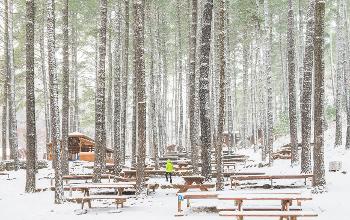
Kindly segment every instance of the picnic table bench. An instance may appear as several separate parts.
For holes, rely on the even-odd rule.
[[[285,194],[282,193],[278,194],[274,193],[270,193],[266,194],[262,193],[255,194],[251,193],[244,194],[240,193],[234,194],[226,194],[218,195],[218,200],[230,200],[235,202],[236,210],[234,211],[223,211],[219,212],[219,215],[224,216],[237,216],[238,219],[243,219],[244,216],[269,217],[279,217],[281,218],[286,217],[290,217],[293,219],[297,219],[295,218],[301,216],[310,217],[317,216],[317,214],[313,212],[308,212],[308,213],[299,210],[295,210],[291,211],[290,208],[293,202],[293,201],[297,201],[298,206],[301,206],[301,201],[312,200],[311,196],[307,196],[300,194],[293,194],[289,193]],[[280,201],[281,203],[280,210],[276,211],[274,210],[272,211],[267,208],[264,210],[257,211],[245,210],[243,203],[245,201]]]
[[[88,203],[89,208],[91,208],[91,201],[94,200],[114,200],[114,201],[118,208],[120,204],[123,209],[123,205],[126,201],[128,197],[119,195],[90,195],[88,196],[79,196],[71,197],[66,200],[70,201],[74,201],[80,203],[81,203],[81,209],[83,209],[85,203]]]
[[[9,179],[9,173],[0,172],[0,175],[7,176],[7,179]]]
[[[294,175],[234,175],[230,176],[231,185],[231,189],[235,184],[235,188],[239,183],[239,181],[246,180],[267,180],[265,179],[270,180],[271,184],[272,187],[273,185],[273,180],[276,179],[305,179],[305,186],[308,178],[312,178],[313,176],[313,174],[296,174]]]

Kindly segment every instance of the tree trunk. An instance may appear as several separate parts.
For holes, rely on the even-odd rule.
[[[163,83],[162,89],[163,87],[162,94],[162,98],[163,102],[162,113],[163,117],[162,122],[162,128],[160,132],[162,133],[162,139],[163,137],[162,145],[159,146],[160,154],[160,155],[164,155],[165,148],[167,145],[167,136],[168,134],[167,129],[168,131],[167,122],[167,113],[168,115],[167,107],[168,109],[167,103],[168,79],[168,74],[167,51],[166,44],[165,31],[162,31],[163,37],[161,37],[159,32],[160,28],[158,28],[158,33],[159,37],[158,37],[161,42],[161,51],[163,63],[163,78],[162,85]],[[161,23],[163,27],[167,25],[164,20],[164,16],[162,16],[161,19]],[[160,18],[159,13],[158,14],[158,23]]]
[[[77,16],[76,12],[72,12],[72,22],[70,22],[72,26],[72,68],[71,72],[72,78],[72,88],[74,88],[74,90],[70,91],[72,95],[74,92],[74,97],[72,97],[72,100],[74,100],[74,114],[72,110],[70,115],[73,115],[73,119],[72,126],[71,130],[72,132],[81,130],[80,129],[79,116],[79,90],[78,73],[77,54],[77,50],[78,44],[77,39],[78,35],[77,30]]]
[[[310,145],[311,137],[311,106],[312,84],[312,78],[314,54],[314,14],[315,0],[310,0],[307,13],[307,19],[305,47],[304,68],[303,84],[301,106],[302,140],[301,165],[301,173],[312,173],[311,156],[311,149]]]
[[[115,31],[116,29],[116,38],[114,50],[114,58],[115,56],[114,65],[114,127],[113,125],[114,133],[114,150],[113,154],[114,164],[114,173],[117,177],[121,170],[121,148],[120,143],[121,111],[121,70],[120,66],[121,62],[120,62],[122,50],[121,52],[121,3],[122,2],[118,1],[116,16]]]
[[[344,41],[346,50],[344,62],[346,64],[344,74],[345,80],[344,80],[346,85],[345,86],[347,109],[346,107],[347,121],[346,139],[345,148],[346,149],[350,149],[350,97],[349,90],[347,86],[349,85],[349,75],[348,75],[350,72],[350,50],[349,31],[349,24],[347,11],[346,10],[347,6],[345,3],[344,7],[344,11],[345,17],[344,15],[345,21],[345,38],[346,40]]]
[[[29,0],[31,1],[26,1],[26,57],[26,181],[25,192],[35,192],[36,186],[35,178],[36,170],[36,134],[35,111],[34,76],[34,31],[35,9],[34,0]]]
[[[201,131],[201,137],[202,149],[201,153],[202,163],[202,174],[205,178],[207,180],[211,179],[211,143],[210,118],[208,108],[209,110],[209,70],[210,72],[209,60],[211,45],[211,28],[212,18],[213,4],[213,0],[206,0],[203,13],[203,21],[201,38],[200,59],[200,73],[199,88],[200,109]]]
[[[271,74],[272,58],[271,56],[272,52],[272,15],[270,14],[269,5],[269,1],[265,0],[264,3],[265,16],[267,41],[266,56],[266,76],[267,82],[266,80],[267,92],[267,146],[267,153],[269,157],[269,166],[272,166],[273,160],[272,156],[273,150],[273,142],[274,138],[273,133],[273,108],[272,103],[273,99],[272,88],[272,72]]]
[[[144,0],[134,0],[134,54],[135,58],[134,59],[135,65],[134,65],[137,81],[137,111],[138,115],[137,120],[138,137],[137,156],[136,183],[136,195],[141,194],[143,188],[144,182],[144,174],[146,151],[146,108],[145,85],[145,72],[144,49]]]
[[[216,144],[217,144],[216,149],[216,170],[217,174],[216,179],[216,190],[224,190],[224,181],[222,171],[223,171],[222,156],[222,148],[223,132],[225,120],[225,90],[226,86],[225,71],[225,31],[224,27],[225,19],[225,0],[220,0],[219,5],[219,11],[218,32],[219,30],[218,39],[218,62],[220,78],[219,84],[220,86],[219,107],[218,124],[218,138]]]
[[[56,70],[55,45],[55,0],[49,0],[47,6],[47,34],[48,44],[47,42],[48,50],[48,66],[49,80],[50,102],[51,130],[51,139],[53,154],[53,161],[55,172],[55,203],[60,204],[64,201],[62,174],[61,165],[61,148],[60,139],[59,118],[58,95],[58,82]]]
[[[344,39],[343,38],[343,28],[344,28],[343,24],[342,7],[341,0],[337,0],[337,29],[336,49],[337,51],[337,61],[336,82],[336,120],[335,141],[335,147],[340,147],[342,144],[342,105],[343,89],[342,91],[343,75],[344,67],[342,61],[342,57],[344,50],[342,43]]]
[[[4,0],[4,56],[5,64],[4,69],[5,67],[4,76],[4,83],[3,100],[2,121],[2,160],[6,160],[7,158],[7,136],[8,108],[8,83],[9,77],[8,79],[9,65],[9,47],[8,43],[9,39],[9,17],[8,0]]]
[[[245,149],[247,146],[247,132],[248,114],[248,59],[249,53],[248,48],[249,50],[248,39],[248,34],[246,29],[244,30],[243,55],[243,105],[242,128],[241,144]]]
[[[196,67],[196,58],[197,36],[197,22],[198,18],[197,14],[198,2],[197,0],[192,0],[192,19],[191,23],[190,46],[190,53],[189,57],[190,61],[190,75],[189,79],[190,83],[189,107],[190,133],[191,156],[191,160],[193,167],[193,173],[198,174],[198,156],[197,143],[198,143],[196,135],[198,135],[196,131],[195,111],[196,87],[195,89]]]
[[[183,74],[182,70],[183,66],[182,58],[182,38],[181,31],[182,33],[181,18],[181,4],[182,0],[177,0],[177,6],[176,4],[177,10],[177,19],[178,39],[177,37],[178,43],[178,71],[179,79],[178,84],[179,82],[178,88],[179,106],[179,122],[178,145],[178,149],[179,153],[184,151],[183,142],[183,120],[184,122],[183,115],[183,98],[182,91],[183,89],[182,84]]]
[[[156,92],[155,87],[154,66],[154,42],[152,28],[150,28],[150,41],[151,49],[150,47],[151,53],[150,62],[150,84],[149,82],[150,88],[150,103],[151,101],[150,108],[150,113],[151,111],[150,118],[151,122],[152,138],[152,142],[151,140],[152,145],[151,148],[153,153],[152,156],[154,158],[155,170],[159,169],[158,142],[159,144],[158,137],[158,133],[157,118],[156,116],[158,112],[157,111],[158,108],[156,106],[156,100],[158,100],[159,102],[158,96],[159,94]],[[155,85],[158,86],[160,85]]]
[[[70,79],[69,66],[69,41],[68,18],[68,0],[64,0],[63,11],[63,71],[62,78],[63,76],[62,83],[62,143],[62,175],[69,175],[68,148],[68,143],[69,121],[69,83]]]
[[[17,125],[16,112],[15,89],[15,77],[14,64],[14,60],[13,29],[13,0],[9,0],[8,5],[8,62],[8,66],[7,70],[8,80],[8,103],[9,111],[8,109],[9,129],[9,135],[10,155],[10,159],[13,159],[15,163],[15,170],[19,170],[18,146]]]
[[[47,75],[46,69],[45,42],[45,28],[47,16],[46,15],[46,2],[42,3],[42,7],[43,13],[42,11],[41,29],[39,39],[40,54],[41,68],[42,79],[43,87],[43,100],[44,104],[45,120],[45,133],[46,139],[45,143],[46,147],[46,158],[44,159],[48,159],[50,152],[48,143],[49,144],[51,141],[50,136],[51,138],[50,119],[50,106],[48,94]]]
[[[123,78],[122,91],[122,105],[121,110],[122,108],[121,127],[121,145],[120,143],[121,149],[121,163],[125,165],[125,153],[126,139],[126,135],[127,117],[127,110],[128,88],[128,70],[129,66],[128,62],[129,50],[129,0],[125,0],[125,13],[124,17],[125,21],[124,43],[123,62],[123,73],[122,80]]]
[[[132,130],[131,132],[132,136],[131,151],[132,149],[131,160],[131,164],[134,168],[136,166],[137,158],[136,159],[137,149],[137,87],[136,83],[137,77],[137,73],[134,71],[132,74],[132,92],[133,96],[132,103]],[[135,64],[135,59],[134,61],[134,66]]]
[[[100,4],[99,9],[100,9],[99,44],[99,56],[98,73],[96,78],[96,82],[95,119],[95,154],[94,175],[93,182],[101,182],[101,175],[104,169],[106,154],[106,131],[105,112],[106,110],[105,105],[105,80],[106,46],[107,15],[107,0],[100,0]]]
[[[106,125],[107,127],[107,133],[108,133],[107,137],[108,141],[107,145],[110,147],[114,146],[113,145],[113,101],[112,103],[113,97],[112,93],[113,81],[112,54],[112,27],[111,10],[108,14],[108,18],[107,23],[108,23],[107,34],[108,39],[107,44],[107,57],[108,63],[107,92],[107,101],[106,105],[107,109],[107,115],[106,113],[107,121]]]
[[[288,46],[288,70],[289,92],[289,112],[290,130],[291,152],[292,150],[291,165],[293,166],[297,165],[299,162],[298,144],[297,131],[297,125],[296,102],[296,84],[295,80],[296,76],[295,65],[296,60],[295,57],[295,42],[294,21],[293,0],[288,0],[288,30],[287,34]]]
[[[325,1],[321,0],[316,0],[315,11],[315,36],[314,40],[315,60],[315,82],[314,105],[314,146],[314,153],[313,157],[314,161],[313,172],[313,185],[317,187],[322,186],[326,184],[325,176],[324,157],[324,76],[325,72],[324,55],[324,36],[325,14]]]

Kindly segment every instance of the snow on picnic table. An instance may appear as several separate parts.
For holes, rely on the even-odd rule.
[[[218,216],[218,212],[214,212],[216,206],[221,207],[229,207],[233,205],[232,201],[206,200],[192,200],[190,209],[183,205],[186,215],[181,217],[174,217],[177,209],[177,202],[176,189],[157,189],[156,192],[138,199],[134,198],[128,199],[124,207],[117,209],[115,204],[107,202],[92,201],[92,208],[82,211],[79,204],[69,202],[59,205],[54,205],[54,193],[50,191],[28,194],[24,193],[25,183],[25,170],[21,170],[17,172],[10,172],[10,180],[7,180],[7,176],[0,176],[0,211],[1,215],[0,219],[23,220],[68,220],[72,219],[77,220],[93,220],[97,219],[105,220],[126,219],[130,220],[155,219],[168,219],[201,220],[226,219],[228,218]],[[349,172],[350,168],[350,152],[343,149],[334,149],[333,144],[334,139],[330,130],[326,132],[325,154],[326,176],[328,192],[323,194],[313,194],[313,200],[304,202],[303,206],[312,209],[320,215],[316,218],[303,218],[306,219],[313,219],[328,220],[332,219],[343,220],[349,219],[349,206],[348,199],[350,195],[350,174],[346,173],[336,172],[332,173],[328,172],[328,165],[329,161],[338,160],[343,162],[343,171]],[[263,191],[278,192],[288,192],[293,191],[309,193],[311,192],[310,182],[305,188],[303,179],[298,180],[278,180],[274,181],[275,189],[257,189],[253,188],[237,189],[241,192]],[[299,167],[291,168],[289,160],[276,160],[272,168],[266,167],[259,168],[254,167],[238,170],[249,172],[264,172],[270,174],[299,174]],[[37,188],[44,188],[50,186],[50,179],[43,178],[53,171],[50,169],[41,169],[37,176]],[[255,154],[253,150],[240,150],[239,154],[246,154],[257,160],[259,157],[259,151]],[[151,178],[150,182],[155,182],[163,185],[168,184],[162,176],[157,178]],[[173,183],[182,183],[185,181],[180,177],[173,177]],[[269,180],[261,180],[254,182],[259,185],[269,184]],[[295,187],[291,189],[279,188],[278,185],[291,185]],[[220,193],[230,193],[234,192],[229,186],[225,186],[225,191]],[[87,173],[92,171],[88,169],[75,170],[78,173],[82,172]],[[260,218],[248,218],[251,219],[262,219]],[[66,192],[67,197],[70,192]]]

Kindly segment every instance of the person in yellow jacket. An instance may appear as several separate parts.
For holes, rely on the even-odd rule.
[[[168,176],[170,177],[169,180],[170,178],[170,183],[172,183],[172,176],[173,168],[173,164],[170,160],[169,158],[166,162],[166,168],[165,166],[166,170],[166,175],[165,173],[166,177],[166,181],[168,181]]]

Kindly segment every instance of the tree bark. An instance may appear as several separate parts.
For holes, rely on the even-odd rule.
[[[106,41],[107,19],[107,0],[99,0],[100,4],[99,9],[100,9],[99,44],[99,52],[98,71],[96,79],[96,83],[95,118],[95,154],[94,175],[93,182],[101,182],[101,175],[104,169],[106,157],[106,130],[105,113],[106,109],[105,96],[105,69],[106,59]]]
[[[182,36],[181,31],[182,33],[181,16],[181,4],[182,0],[177,0],[176,8],[177,12],[177,24],[178,34],[177,38],[178,42],[178,71],[179,78],[178,85],[178,89],[179,107],[178,105],[179,111],[179,120],[178,141],[178,151],[182,153],[185,149],[183,146],[183,123],[184,119],[183,118],[183,97],[182,92],[183,88],[182,85],[183,73],[182,68],[183,70],[182,53]]]
[[[35,112],[34,75],[34,33],[35,7],[34,0],[29,0],[31,1],[26,1],[26,58],[26,181],[25,192],[35,192],[36,186],[35,176],[36,172],[36,131]]]
[[[193,173],[198,174],[198,156],[197,143],[198,143],[196,135],[198,135],[196,131],[195,107],[196,91],[195,85],[196,79],[195,81],[196,75],[196,58],[197,36],[197,26],[198,14],[197,16],[198,0],[192,0],[192,18],[191,22],[190,45],[190,53],[189,57],[190,61],[190,69],[189,67],[190,75],[189,79],[190,83],[189,108],[190,132],[191,158],[193,169]]]
[[[314,18],[315,0],[310,0],[307,12],[307,16],[305,48],[304,67],[302,96],[301,105],[302,140],[301,165],[301,173],[312,173],[311,156],[311,149],[310,145],[311,137],[311,106],[312,84],[312,79],[314,55]]]
[[[291,165],[294,166],[299,163],[298,142],[297,133],[297,125],[296,102],[296,84],[295,80],[296,76],[295,65],[296,60],[295,57],[295,42],[294,21],[293,0],[288,0],[288,30],[287,34],[288,46],[288,70],[289,92],[289,110],[290,132],[291,150],[292,154],[291,161]]]
[[[2,121],[2,160],[6,160],[7,158],[7,129],[8,123],[7,125],[8,119],[8,83],[9,77],[8,79],[9,63],[9,47],[8,43],[9,39],[9,17],[8,0],[4,0],[4,53],[5,67],[4,76],[3,100]]]
[[[342,144],[342,104],[343,92],[342,88],[343,80],[343,74],[344,68],[342,60],[342,56],[344,52],[344,48],[342,44],[344,40],[343,31],[344,26],[343,25],[342,6],[342,2],[341,0],[337,0],[337,19],[336,17],[337,23],[337,29],[336,27],[337,33],[336,43],[337,57],[337,61],[336,82],[336,120],[335,141],[335,147],[340,147]]]
[[[138,141],[137,152],[138,150],[137,158],[136,181],[136,195],[141,194],[143,187],[145,179],[143,178],[145,177],[144,173],[146,152],[146,108],[145,85],[145,72],[144,49],[144,0],[134,0],[134,57],[135,66],[134,64],[134,70],[137,75],[136,88],[137,86],[137,111],[138,115],[137,120]]]
[[[267,100],[267,152],[269,160],[269,166],[272,166],[273,160],[272,156],[273,150],[273,142],[274,138],[273,129],[273,107],[272,103],[273,99],[272,88],[272,74],[271,70],[272,66],[272,56],[271,58],[272,50],[272,16],[270,13],[269,6],[269,2],[270,1],[266,0],[264,2],[266,33],[267,37],[266,60],[267,65],[266,66],[266,72]]]
[[[205,178],[207,180],[211,179],[211,143],[210,118],[208,108],[209,110],[209,72],[210,70],[209,59],[211,47],[211,29],[213,4],[213,0],[206,0],[203,13],[203,21],[201,38],[200,59],[200,64],[199,97],[200,101],[201,139],[202,149],[201,153],[202,163],[202,174]]]
[[[68,144],[69,122],[69,105],[70,107],[69,98],[69,88],[70,82],[69,84],[70,79],[69,66],[69,45],[68,14],[68,0],[64,0],[63,4],[63,63],[62,86],[62,143],[62,175],[69,175],[68,148]]]
[[[63,186],[62,176],[61,161],[61,148],[60,139],[59,118],[58,95],[58,82],[56,70],[55,45],[55,0],[49,0],[47,6],[47,36],[48,44],[47,42],[48,50],[48,66],[49,80],[50,102],[51,130],[51,139],[53,154],[53,161],[55,172],[55,203],[60,204],[64,201]]]
[[[114,50],[114,58],[115,56],[114,65],[114,121],[114,127],[113,125],[114,133],[114,151],[113,155],[114,163],[114,173],[117,177],[121,170],[121,153],[120,138],[121,116],[121,70],[120,66],[121,64],[120,60],[122,51],[121,50],[121,9],[121,3],[122,2],[118,1],[116,16],[115,28],[116,32],[116,38]]]
[[[10,159],[14,160],[15,166],[15,170],[19,170],[18,145],[17,125],[16,112],[15,89],[15,77],[14,64],[14,60],[13,29],[13,0],[9,0],[8,3],[8,61],[7,66],[8,64],[7,72],[8,78],[7,82],[8,92],[8,104],[9,134],[10,156]]]
[[[218,136],[216,150],[216,173],[217,171],[216,180],[216,190],[223,190],[224,188],[223,170],[222,157],[222,148],[223,132],[225,120],[225,90],[226,86],[225,71],[225,31],[224,27],[225,19],[225,0],[219,0],[219,11],[218,32],[219,30],[218,39],[218,62],[220,78],[219,79],[220,90],[219,101],[218,129],[217,132]]]
[[[129,66],[128,62],[129,50],[129,0],[125,0],[125,13],[124,17],[125,21],[124,44],[123,61],[123,73],[122,80],[123,78],[122,91],[122,105],[121,110],[122,108],[121,127],[121,155],[122,153],[121,159],[121,163],[125,165],[125,153],[126,139],[127,113],[127,109],[128,87],[128,70]]]
[[[111,11],[109,11],[107,21],[108,26],[107,27],[107,35],[108,39],[107,44],[107,58],[108,64],[107,91],[107,101],[106,105],[107,111],[106,118],[107,116],[107,124],[106,122],[108,136],[107,137],[108,141],[107,145],[111,147],[113,146],[113,101],[112,103],[113,97],[112,93],[113,87],[113,79],[112,52],[112,24]]]
[[[315,36],[314,40],[315,62],[315,82],[314,105],[314,146],[314,153],[313,157],[314,161],[313,172],[313,185],[316,187],[322,186],[326,184],[325,176],[324,157],[324,76],[325,72],[324,55],[324,36],[325,14],[325,0],[316,0],[315,11]]]

